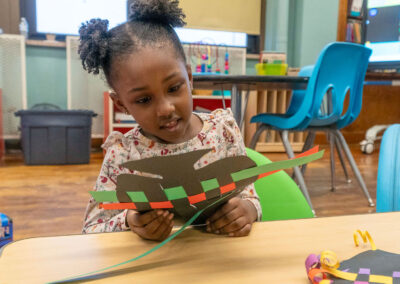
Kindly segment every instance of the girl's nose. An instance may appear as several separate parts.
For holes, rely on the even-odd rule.
[[[161,100],[157,107],[157,115],[160,117],[168,117],[175,111],[175,107],[173,103],[167,99],[162,99],[164,100]]]

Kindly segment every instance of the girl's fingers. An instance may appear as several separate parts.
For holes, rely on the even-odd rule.
[[[154,235],[158,228],[164,223],[168,221],[169,212],[168,211],[164,211],[164,213],[153,220],[148,224],[144,226],[147,232],[150,234]]]
[[[155,240],[161,240],[162,237],[165,232],[170,226],[172,222],[173,216],[173,214],[171,213],[166,212],[166,216],[162,215],[155,219],[149,224],[143,227],[141,227],[142,231],[140,232],[144,235],[140,235],[146,239]]]
[[[173,227],[173,221],[171,221],[171,223],[170,221],[168,225],[167,222],[164,229],[163,230],[160,226],[160,232],[158,238],[155,240],[161,241],[165,240],[169,235]]]
[[[208,227],[210,230],[211,231],[217,231],[223,228],[231,223],[243,215],[243,214],[239,213],[242,211],[237,207],[231,211],[227,212],[224,216],[223,214],[219,219],[217,219],[213,222],[208,223]]]
[[[137,212],[132,216],[131,221],[132,225],[137,227],[141,227],[146,226],[146,225],[151,223],[152,221],[160,216],[165,212],[169,212],[168,211],[162,210],[154,210],[144,213],[139,213]]]
[[[251,230],[252,225],[250,224],[246,224],[245,226],[240,229],[236,231],[232,232],[229,233],[228,236],[233,237],[241,237],[249,235],[249,234]]]
[[[167,214],[167,217],[161,220],[161,222],[157,229],[151,233],[152,235],[152,239],[156,240],[160,240],[166,229],[169,228],[170,225],[172,221],[171,221],[172,219],[167,218],[169,217]]]
[[[209,218],[209,222],[211,223],[216,221],[216,220],[220,218],[224,215],[236,208],[239,204],[241,199],[238,197],[234,197],[229,200]]]
[[[227,234],[240,230],[246,226],[248,224],[250,224],[247,218],[243,216],[240,217],[234,220],[232,220],[232,222],[228,224],[224,227],[220,229],[219,228],[220,233]]]

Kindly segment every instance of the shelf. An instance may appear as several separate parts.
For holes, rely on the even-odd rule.
[[[350,16],[350,15],[346,18],[353,20],[359,21],[363,21],[363,17],[361,16]]]
[[[64,42],[52,40],[26,40],[26,45],[32,46],[36,46],[51,47],[64,48],[66,47],[66,43]]]
[[[197,95],[193,95],[192,98],[195,99],[219,99],[217,100],[223,99],[223,96],[217,96],[219,95],[213,96],[215,95],[211,96],[207,96]],[[231,97],[232,96],[224,96],[225,99],[229,99],[230,101]]]
[[[246,54],[246,59],[257,60],[261,59],[260,58],[260,55],[258,54]]]
[[[132,128],[138,125],[136,124],[138,123],[113,123],[112,126],[116,128]]]
[[[366,80],[400,80],[400,75],[399,73],[395,73],[377,72],[367,72],[366,76]]]

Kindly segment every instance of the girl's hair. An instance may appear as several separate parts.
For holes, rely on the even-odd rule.
[[[177,57],[186,62],[184,51],[179,39],[173,27],[181,27],[186,24],[184,21],[185,16],[182,11],[178,6],[179,0],[132,0],[130,6],[130,15],[128,21],[108,31],[108,20],[97,19],[93,19],[82,24],[79,30],[80,38],[80,43],[78,52],[82,61],[83,68],[90,73],[98,74],[101,68],[109,85],[111,86],[111,80],[110,73],[113,61],[120,60],[132,53],[146,46],[150,46],[159,47],[171,44],[175,51]]]

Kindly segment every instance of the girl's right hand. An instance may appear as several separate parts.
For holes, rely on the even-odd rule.
[[[145,213],[140,213],[129,209],[126,217],[128,225],[132,231],[141,237],[145,239],[159,241],[165,240],[169,235],[172,229],[173,225],[173,218],[174,214],[170,213],[166,210],[155,210],[149,211]]]

